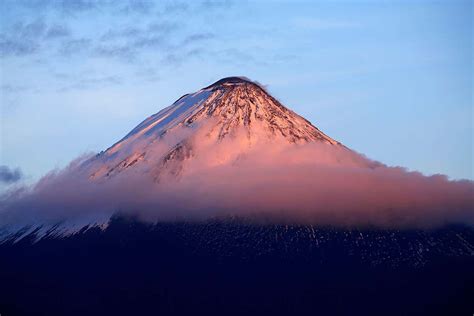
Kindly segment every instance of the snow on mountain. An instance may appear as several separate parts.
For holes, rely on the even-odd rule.
[[[215,152],[209,164],[232,163],[241,158],[250,148],[254,148],[264,143],[277,147],[315,142],[339,147],[343,150],[348,150],[338,142],[326,135],[308,121],[284,106],[257,84],[241,77],[227,77],[194,93],[184,95],[170,106],[144,120],[121,140],[88,162],[91,173],[91,179],[99,179],[113,176],[127,169],[147,166],[146,171],[154,173],[156,177],[164,168],[173,173],[180,173],[184,165],[176,165],[176,161],[183,161],[195,155],[204,147]],[[233,143],[224,150],[219,150],[223,143]]]

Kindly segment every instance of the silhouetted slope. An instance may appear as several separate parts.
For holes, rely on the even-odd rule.
[[[33,243],[27,238],[15,244],[8,243],[0,246],[0,312],[4,315],[139,315],[195,314],[202,312],[219,315],[246,314],[293,315],[297,314],[380,315],[470,315],[473,309],[474,279],[472,248],[474,241],[474,230],[464,227],[452,227],[430,231],[334,230],[308,226],[250,225],[238,221],[147,225],[124,219],[115,219],[106,230],[95,229],[62,239],[52,238]]]

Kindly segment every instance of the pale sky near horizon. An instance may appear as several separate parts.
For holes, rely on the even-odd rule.
[[[306,118],[327,134],[360,153],[391,166],[401,166],[429,175],[441,173],[453,179],[473,179],[473,53],[473,1],[116,1],[88,1],[84,0],[58,1],[21,1],[5,0],[0,2],[0,164],[12,170],[20,168],[26,181],[33,181],[54,168],[61,168],[83,153],[104,150],[121,138],[145,118],[171,104],[183,94],[195,91],[226,76],[245,76],[262,84],[285,105]]]

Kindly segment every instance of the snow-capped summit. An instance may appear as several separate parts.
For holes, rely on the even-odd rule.
[[[305,119],[288,109],[270,95],[257,84],[239,77],[226,77],[209,86],[191,94],[184,95],[168,107],[146,119],[120,141],[107,151],[114,151],[117,147],[121,147],[124,143],[143,135],[162,134],[167,132],[175,127],[184,125],[189,126],[200,120],[214,116],[220,120],[215,124],[219,127],[217,135],[219,139],[225,137],[233,127],[246,126],[251,129],[261,127],[267,130],[269,137],[281,136],[292,142],[317,140],[333,144],[339,143],[324,134]]]
[[[215,147],[207,147],[211,150],[217,149],[214,158],[221,163],[225,161],[229,162],[240,157],[248,147],[257,146],[261,142],[271,143],[275,146],[291,144],[302,144],[310,142],[316,142],[343,147],[340,143],[326,135],[308,121],[284,106],[258,84],[244,77],[226,77],[194,93],[184,95],[170,106],[147,118],[118,142],[94,158],[92,164],[91,178],[109,177],[131,167],[146,164],[156,169],[174,160],[182,161],[196,154],[201,145],[213,143]],[[232,146],[219,155],[217,148],[220,143],[232,141]]]

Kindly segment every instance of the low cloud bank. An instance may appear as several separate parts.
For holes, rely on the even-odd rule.
[[[120,213],[137,217],[145,221],[192,220],[205,220],[210,218],[232,216],[307,224],[346,226],[363,226],[372,225],[391,228],[418,227],[429,227],[452,223],[474,224],[474,181],[450,181],[443,175],[427,176],[396,167],[388,167],[348,150],[328,145],[309,144],[292,147],[257,146],[238,159],[221,163],[209,159],[216,154],[204,148],[192,158],[184,161],[182,172],[177,179],[174,174],[162,174],[158,183],[153,174],[137,169],[92,182],[81,166],[85,158],[81,157],[62,170],[51,172],[32,187],[24,187],[10,192],[1,198],[0,223],[7,225],[54,223],[80,220],[91,221],[110,218],[113,214]]]

